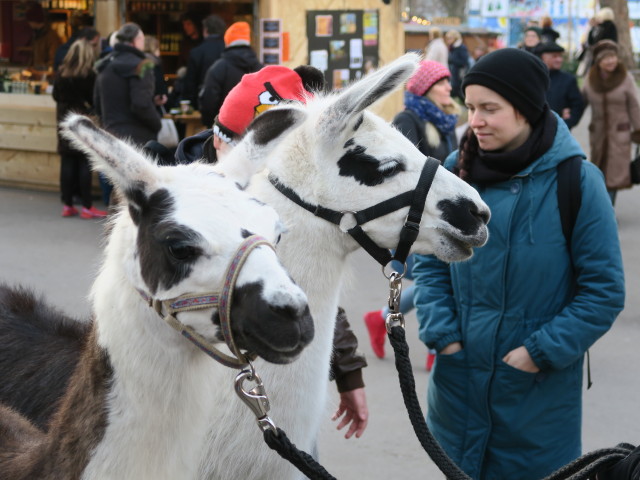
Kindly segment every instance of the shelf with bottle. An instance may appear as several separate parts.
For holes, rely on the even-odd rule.
[[[64,9],[65,10],[89,10],[93,8],[93,0],[42,0],[41,3],[42,7],[48,10]]]
[[[128,12],[141,12],[164,13],[169,13],[182,12],[184,9],[184,1],[170,1],[152,0],[142,1],[134,0],[128,2]]]
[[[179,33],[163,33],[159,35],[160,49],[162,55],[177,55],[180,49],[180,45],[182,38],[182,34],[178,32]]]

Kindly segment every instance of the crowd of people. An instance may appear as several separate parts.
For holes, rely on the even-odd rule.
[[[636,84],[620,59],[617,35],[610,9],[603,8],[596,17],[584,48],[589,63],[581,89],[575,76],[563,70],[565,55],[561,37],[548,17],[525,29],[520,48],[475,49],[472,57],[459,31],[432,28],[422,62],[406,86],[403,109],[392,122],[423,154],[438,159],[447,169],[474,186],[491,209],[490,241],[467,262],[448,265],[431,256],[413,255],[402,269],[412,283],[402,294],[400,308],[403,315],[416,308],[420,338],[428,348],[426,367],[431,372],[427,396],[427,424],[450,457],[473,478],[541,478],[581,455],[583,361],[586,352],[611,326],[624,305],[624,277],[614,209],[617,191],[631,186],[629,163],[633,143],[640,143],[640,106]],[[156,39],[146,35],[136,23],[126,23],[103,43],[94,28],[85,25],[54,53],[57,72],[53,91],[59,121],[70,111],[96,116],[105,129],[158,155],[159,161],[181,163],[202,159],[214,163],[234,146],[256,114],[283,101],[303,102],[326,87],[322,73],[310,67],[262,66],[251,46],[251,29],[245,21],[227,25],[215,14],[198,24],[187,14],[183,20],[186,68],[170,92],[165,83]],[[334,416],[348,436],[361,436],[369,417],[361,368],[367,366],[343,309],[338,310],[332,370],[342,400]],[[107,213],[92,206],[90,169],[85,156],[60,136],[62,217],[103,218]],[[175,151],[156,146],[164,108],[185,100],[200,111],[206,131],[182,140]],[[582,159],[575,181],[583,199],[569,238],[560,217],[559,165],[574,158]],[[384,358],[386,307],[368,312],[364,318],[374,356]],[[580,121],[586,106],[590,106],[589,152],[584,152],[570,132]],[[75,195],[81,197],[82,209],[79,213],[72,204]],[[247,95],[265,100],[258,109]]]

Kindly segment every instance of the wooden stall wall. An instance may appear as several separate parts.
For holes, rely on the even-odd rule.
[[[59,180],[60,160],[56,150],[57,143],[55,109],[55,104],[50,96],[22,94],[0,94],[2,106],[0,110],[0,184],[28,188],[34,188],[54,191],[59,189]]]
[[[368,10],[373,9],[379,11],[379,50],[378,54],[380,65],[384,65],[397,58],[405,52],[403,24],[401,22],[399,2],[392,2],[388,5],[381,0],[310,0],[302,2],[292,2],[281,0],[259,0],[259,18],[265,18],[282,19],[282,31],[288,33],[289,41],[289,61],[285,62],[286,66],[293,68],[299,65],[308,63],[307,22],[307,10]],[[395,114],[403,108],[403,93],[399,91],[373,106],[373,110],[387,120],[391,120]]]

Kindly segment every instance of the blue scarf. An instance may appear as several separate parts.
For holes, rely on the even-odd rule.
[[[405,98],[404,96],[405,107],[413,111],[423,120],[432,124],[443,134],[451,133],[455,129],[458,117],[456,114],[446,114],[438,107],[426,97],[416,95],[405,90]]]

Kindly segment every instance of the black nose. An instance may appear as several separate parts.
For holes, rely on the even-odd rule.
[[[454,200],[442,200],[438,203],[438,207],[442,212],[442,219],[460,231],[464,235],[474,235],[482,225],[486,225],[490,217],[489,211],[479,210],[478,205],[467,198],[459,197]]]
[[[489,223],[490,217],[490,213],[488,209],[484,209],[481,211],[479,210],[478,205],[472,202],[472,207],[470,207],[470,214],[477,218],[481,223],[485,225]]]

